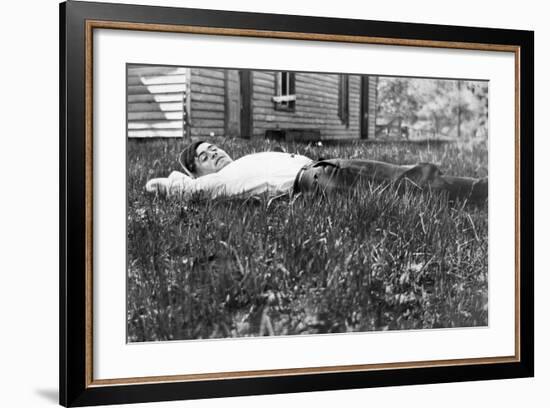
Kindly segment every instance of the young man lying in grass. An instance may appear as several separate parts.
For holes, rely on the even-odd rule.
[[[399,165],[376,161],[364,160],[333,159],[316,161],[302,155],[280,152],[265,152],[250,154],[235,160],[219,147],[204,141],[197,141],[187,146],[180,155],[180,162],[186,174],[174,170],[167,178],[156,178],[147,182],[145,191],[165,196],[177,196],[185,199],[191,195],[199,193],[209,198],[224,196],[235,197],[248,197],[263,194],[274,196],[288,194],[316,192],[327,193],[347,190],[357,185],[361,179],[377,183],[408,185],[420,191],[433,191],[448,194],[450,199],[465,199],[475,202],[483,202],[488,196],[488,178],[481,179],[443,175],[436,165],[428,163],[421,163],[413,165]]]

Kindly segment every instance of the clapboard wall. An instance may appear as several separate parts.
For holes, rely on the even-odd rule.
[[[238,106],[228,113],[228,85],[233,85],[233,92],[239,100],[238,70],[230,71],[222,69],[129,65],[127,75],[128,91],[127,95],[128,127],[128,138],[172,137],[240,136],[240,128],[238,124]],[[344,123],[338,114],[339,74],[295,73],[295,111],[276,110],[273,100],[276,84],[276,73],[272,71],[252,71],[252,115],[253,137],[264,138],[266,130],[291,128],[320,129],[322,139],[347,139],[360,137],[361,76],[349,75],[349,123]],[[375,118],[376,78],[370,77],[369,82],[369,118]],[[374,120],[369,120],[369,135],[374,135]],[[236,116],[232,122],[230,116]]]
[[[190,129],[191,136],[199,137],[208,136],[219,136],[225,134],[225,69],[217,69],[193,68],[189,70],[191,74],[190,83]]]
[[[128,137],[133,138],[166,137],[181,137],[185,135],[188,107],[189,102],[186,97],[189,85],[189,70],[182,67],[127,65],[127,125]]]
[[[291,128],[320,129],[322,139],[348,139],[360,137],[359,111],[360,107],[360,76],[350,74],[349,81],[349,125],[344,124],[338,115],[338,102],[339,74],[295,73],[295,89],[296,99],[294,112],[276,110],[272,99],[275,94],[276,78],[276,73],[268,71],[253,71],[253,137],[264,138],[266,130]]]

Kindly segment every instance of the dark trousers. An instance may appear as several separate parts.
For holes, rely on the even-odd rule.
[[[488,193],[488,178],[481,179],[466,177],[458,177],[443,175],[436,165],[428,163],[421,163],[414,165],[397,165],[383,162],[364,160],[331,159],[315,162],[303,168],[297,177],[294,190],[302,192],[317,192],[328,193],[336,191],[345,191],[356,186],[360,182],[366,182],[380,184],[394,184],[401,188],[406,188],[407,185],[416,190],[438,192],[447,194],[450,199],[466,199],[476,202],[481,202],[487,199]]]

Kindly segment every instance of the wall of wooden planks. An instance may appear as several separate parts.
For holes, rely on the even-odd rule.
[[[129,138],[168,137],[184,137],[185,133],[188,108],[189,102],[186,97],[189,86],[189,69],[181,67],[134,65],[128,65],[127,70],[127,130]]]
[[[241,136],[237,112],[240,105],[238,89],[238,71],[221,69],[136,65],[128,65],[127,82],[128,138],[170,137]],[[360,106],[361,78],[357,75],[349,75],[349,124],[344,124],[338,115],[338,92],[339,74],[297,73],[295,81],[296,103],[294,112],[276,110],[272,99],[275,94],[276,79],[274,71],[252,71],[252,111],[253,137],[264,138],[266,130],[291,128],[320,129],[322,139],[352,139],[360,137]],[[369,80],[369,117],[374,119],[376,96],[376,79],[372,76]],[[369,120],[369,135],[374,135],[374,120]],[[231,113],[229,107],[233,107],[234,115],[225,116]]]
[[[322,139],[351,139],[360,137],[359,113],[360,115],[360,76],[351,75],[349,79],[349,126],[346,126],[338,116],[338,92],[339,76],[335,74],[296,73],[295,86],[296,99],[295,112],[290,112],[275,110],[272,98],[275,94],[275,72],[269,71],[253,71],[253,115],[254,137],[263,138],[266,130],[291,128],[320,129]]]
[[[190,132],[192,137],[217,136],[221,136],[225,135],[225,106],[226,102],[225,93],[225,69],[191,68],[190,88],[191,90],[190,97]]]

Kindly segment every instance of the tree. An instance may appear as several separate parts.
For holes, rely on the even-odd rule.
[[[400,129],[404,120],[411,122],[416,121],[416,113],[418,110],[418,101],[415,96],[415,92],[411,89],[411,83],[412,79],[408,78],[399,78],[381,77],[378,82],[377,116],[380,116],[397,120]]]
[[[401,129],[403,121],[411,126],[416,124],[416,128],[431,129],[437,136],[444,135],[448,136],[455,135],[459,137],[466,136],[486,135],[488,111],[488,83],[483,81],[447,80],[440,79],[383,77],[378,80],[377,117],[387,118],[391,121],[397,120]]]

